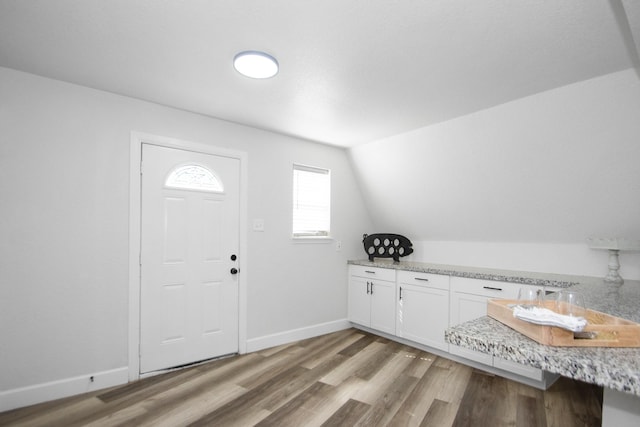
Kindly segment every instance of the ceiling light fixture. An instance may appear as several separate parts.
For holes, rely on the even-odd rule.
[[[234,68],[240,73],[245,76],[257,79],[265,79],[275,76],[278,72],[279,65],[276,59],[270,55],[266,53],[258,51],[245,51],[237,54],[234,58]]]

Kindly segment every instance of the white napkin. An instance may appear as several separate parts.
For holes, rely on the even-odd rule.
[[[579,332],[583,330],[587,324],[587,320],[583,317],[575,317],[564,315],[562,315],[545,308],[535,307],[524,307],[519,305],[513,306],[513,315],[517,318],[532,323],[541,325],[554,326],[569,330],[575,332]]]

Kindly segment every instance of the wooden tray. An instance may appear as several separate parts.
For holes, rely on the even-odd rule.
[[[541,344],[553,346],[582,347],[640,347],[640,324],[592,310],[586,310],[586,318],[588,323],[583,332],[595,332],[595,338],[574,338],[573,332],[557,327],[538,325],[518,319],[513,316],[513,310],[507,305],[520,303],[515,300],[503,300],[489,299],[487,307],[487,311],[489,316],[534,340]],[[555,306],[555,301],[545,301],[545,307],[553,310]]]

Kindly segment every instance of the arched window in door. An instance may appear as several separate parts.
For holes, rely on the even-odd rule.
[[[224,192],[224,186],[218,177],[210,170],[198,164],[186,164],[174,168],[168,176],[165,182],[165,187],[172,188],[212,192],[220,193]]]

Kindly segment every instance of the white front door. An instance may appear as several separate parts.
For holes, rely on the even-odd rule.
[[[238,352],[238,304],[239,194],[240,165],[238,159],[142,143],[141,237],[140,352],[140,372],[144,373],[187,364],[219,356]]]

